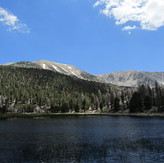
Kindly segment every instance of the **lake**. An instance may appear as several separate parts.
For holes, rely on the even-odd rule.
[[[35,162],[42,163],[107,163],[164,163],[164,118],[146,117],[115,116],[83,116],[81,117],[61,117],[51,118],[29,119],[18,119],[0,120],[0,163],[7,163],[22,162],[31,163]]]

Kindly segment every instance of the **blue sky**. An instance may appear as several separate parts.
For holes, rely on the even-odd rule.
[[[164,35],[163,18],[157,19],[160,16],[156,14],[160,6],[164,5],[161,0],[155,0],[160,3],[154,8],[151,7],[151,13],[154,13],[151,18],[146,5],[142,10],[144,9],[144,13],[140,13],[139,16],[135,13],[128,8],[132,4],[126,3],[127,0],[119,0],[125,2],[121,6],[116,4],[116,6],[109,8],[110,3],[116,0],[104,0],[105,3],[97,0],[15,0],[1,0],[0,5],[0,64],[9,62],[46,60],[73,65],[92,74],[102,74],[116,71],[131,70],[133,69],[141,71],[163,71],[164,51]],[[161,10],[160,15],[164,16],[164,8],[160,8]],[[154,0],[146,0],[152,3]],[[123,11],[129,11],[127,12],[120,13]],[[134,15],[131,17],[128,15]]]

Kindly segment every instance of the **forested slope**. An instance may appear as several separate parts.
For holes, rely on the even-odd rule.
[[[33,112],[37,108],[42,108],[46,111],[57,112],[67,112],[70,110],[78,111],[82,110],[84,111],[89,109],[91,101],[93,105],[93,109],[98,108],[100,103],[99,98],[104,95],[111,92],[118,90],[118,88],[110,85],[95,82],[91,82],[79,79],[75,77],[72,77],[58,73],[53,72],[48,70],[44,70],[31,68],[22,68],[6,66],[0,66],[0,103],[1,111],[4,112],[8,110],[12,111],[21,112]]]
[[[88,111],[109,112],[145,112],[149,111],[154,112],[163,112],[164,100],[164,89],[158,86],[157,84],[155,88],[151,88],[148,86],[142,86],[138,88],[122,88],[108,84],[101,83],[83,80],[55,72],[34,68],[24,68],[5,66],[0,66],[0,112],[4,113],[7,112],[43,112],[47,113],[68,112],[84,112]]]

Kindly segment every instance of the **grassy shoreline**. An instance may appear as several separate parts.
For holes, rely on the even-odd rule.
[[[66,116],[67,117],[72,116],[76,117],[81,116],[125,116],[142,117],[164,117],[164,113],[6,113],[4,114],[0,114],[0,119],[4,119],[17,118],[44,118],[45,117],[49,118],[62,117]]]

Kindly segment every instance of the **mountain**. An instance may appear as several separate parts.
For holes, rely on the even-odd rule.
[[[154,87],[156,82],[157,82],[161,85],[164,85],[164,72],[146,72],[142,71],[130,70],[131,71],[126,71],[114,72],[107,74],[98,75],[97,78],[104,81],[104,82],[109,83],[120,86],[135,87],[136,87],[143,84],[143,85],[147,85],[147,84],[151,86],[152,87]]]
[[[75,76],[78,78],[86,80],[94,81],[98,81],[97,77],[86,72],[75,67],[71,65],[66,64],[62,64],[54,62],[44,60],[40,60],[40,61],[33,62],[36,64],[40,66],[44,69],[50,70],[52,71],[61,73],[66,75]]]
[[[74,76],[81,79],[92,81],[97,81],[98,83],[99,79],[95,76],[90,74],[75,67],[71,65],[63,64],[58,63],[44,60],[39,60],[41,61],[32,62],[24,61],[15,63],[5,64],[7,66],[23,67],[26,68],[36,68],[41,69],[50,70],[54,72],[59,72],[59,73],[71,76]]]
[[[5,64],[6,66],[10,66],[28,68],[33,68],[47,70],[51,70],[51,71],[60,73],[66,75],[70,76],[74,76],[80,79],[84,79],[84,80],[100,82],[104,83],[108,83],[113,84],[118,86],[133,87],[137,87],[141,85],[149,85],[152,87],[154,87],[157,81],[160,85],[164,85],[164,72],[148,72],[132,70],[128,71],[113,72],[111,73],[99,75],[96,76],[88,73],[75,67],[71,65],[66,64],[62,64],[54,62],[43,60],[39,60],[41,61],[31,62],[25,61],[14,63]]]
[[[115,86],[111,84],[104,83],[91,81],[87,80],[83,80],[77,77],[72,76],[63,74],[52,70],[48,70],[48,63],[39,62],[41,65],[37,63],[25,62],[21,62],[14,64],[14,66],[0,66],[0,113],[14,112],[19,113],[66,113],[70,112],[73,113],[77,112],[86,113],[99,113],[108,112],[115,113],[113,112],[126,113],[138,113],[142,112],[153,113],[157,113],[164,112],[164,87],[160,87],[158,84],[155,88],[151,88],[148,86],[141,86],[137,88],[128,88]],[[159,74],[154,74],[150,76],[161,78]],[[138,80],[138,76],[135,78]]]
[[[0,66],[0,113],[11,112],[20,112],[18,113],[27,112],[67,112],[71,111],[75,112],[91,110],[95,110],[97,111],[103,107],[107,110],[107,107],[104,107],[110,102],[103,102],[109,100],[110,93],[113,98],[109,101],[111,102],[119,91],[119,95],[121,95],[122,88],[117,87],[110,84],[102,83],[80,79],[73,76],[65,75],[58,72],[54,72],[50,70],[35,68],[37,69],[32,68],[18,67],[21,65],[20,63],[15,66]],[[22,64],[30,67],[30,63],[27,62]]]

